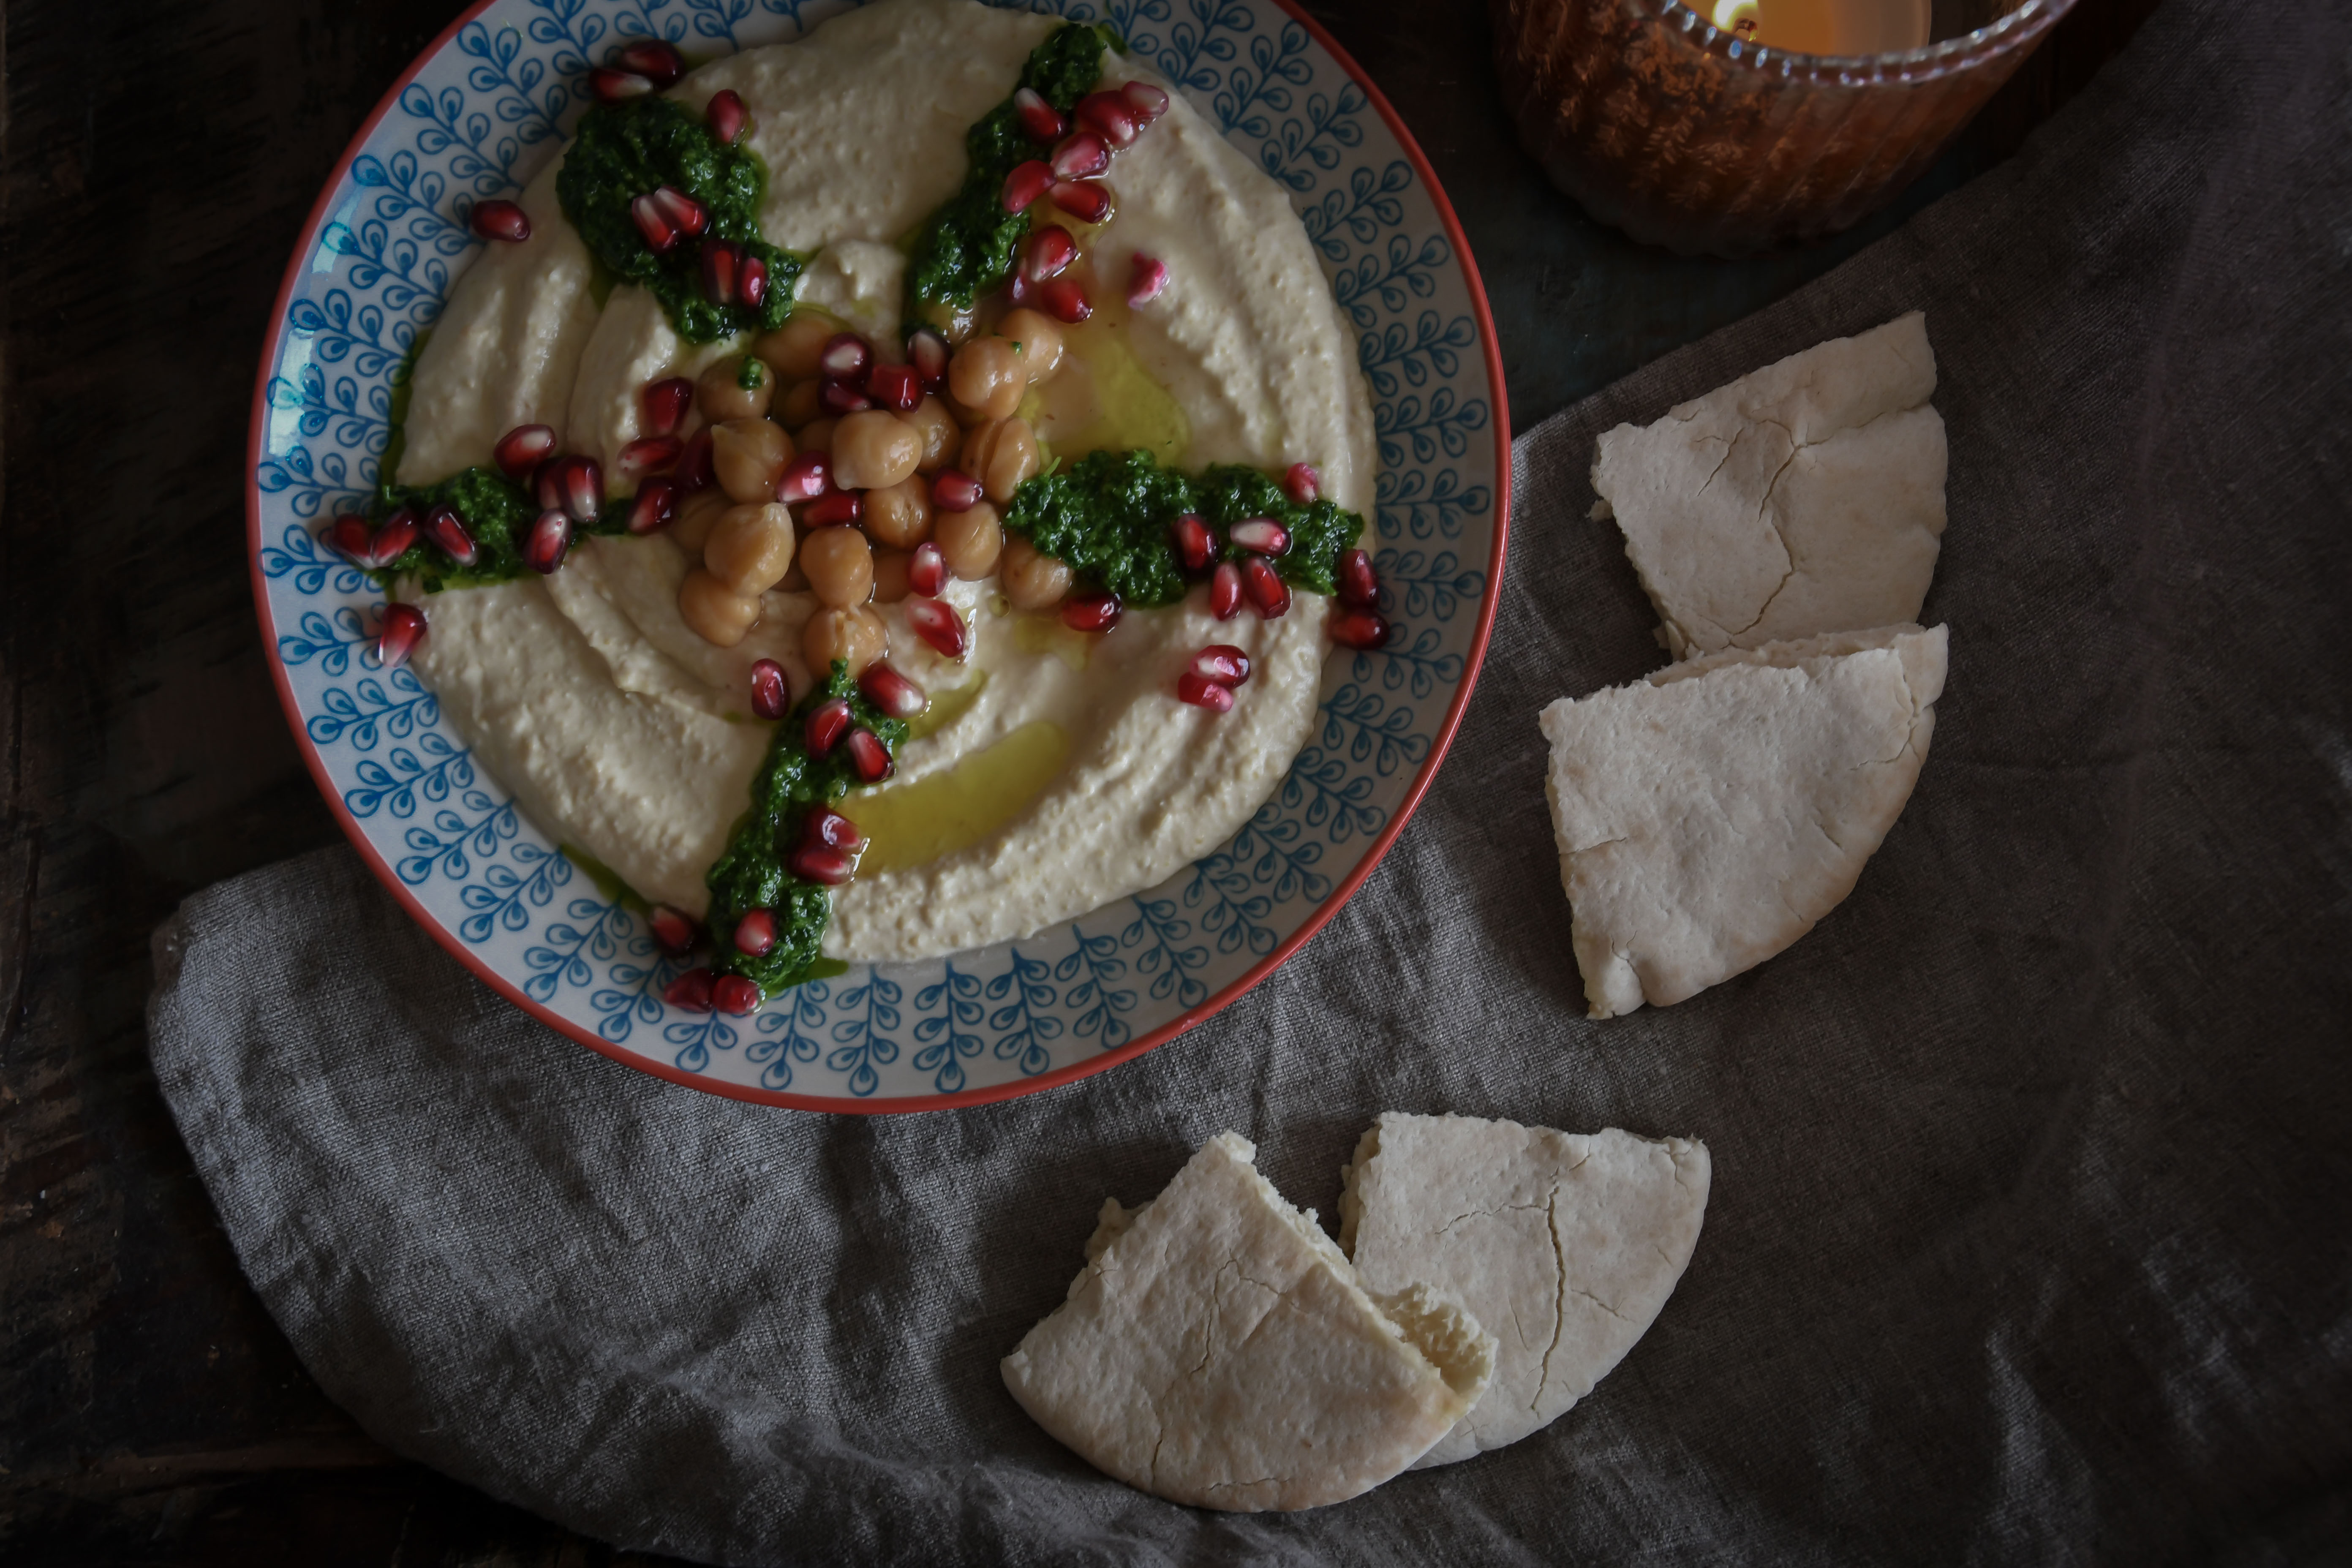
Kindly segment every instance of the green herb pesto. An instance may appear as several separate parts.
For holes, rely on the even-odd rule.
[[[712,894],[708,923],[713,938],[715,973],[743,974],[768,995],[824,973],[839,972],[820,957],[819,947],[831,915],[831,889],[793,877],[785,861],[800,842],[803,821],[812,806],[836,802],[858,784],[845,746],[822,761],[811,757],[805,744],[806,717],[816,706],[837,696],[850,700],[856,723],[871,730],[894,757],[907,739],[907,724],[884,714],[863,697],[844,664],[836,660],[825,680],[775,728],[767,756],[752,781],[751,808],[733,828],[727,847],[705,878]],[[765,956],[754,957],[737,950],[730,938],[742,916],[757,908],[775,911],[777,943]]]
[[[529,491],[494,469],[475,466],[431,486],[382,485],[367,510],[372,521],[379,522],[401,507],[413,509],[420,524],[434,507],[447,504],[466,524],[478,552],[472,566],[460,566],[422,535],[396,560],[372,574],[385,587],[400,577],[416,576],[427,593],[508,582],[529,571],[521,556],[521,545],[541,510]],[[610,534],[625,532],[629,501],[609,502],[598,521],[579,532]]]
[[[1045,150],[1026,136],[1010,96],[967,132],[968,173],[958,193],[930,216],[908,249],[909,330],[926,324],[940,329],[1010,276],[1015,249],[1030,227],[1026,214],[1003,212],[1001,195],[1007,175],[1020,163],[1043,156]],[[1102,50],[1107,47],[1124,53],[1124,42],[1109,26],[1065,23],[1049,36],[1026,60],[1017,86],[1029,88],[1066,115],[1102,76]]]
[[[756,221],[766,176],[758,158],[746,145],[720,143],[698,114],[668,98],[647,96],[615,104],[595,104],[583,117],[556,183],[561,205],[596,260],[619,279],[643,284],[660,300],[675,330],[689,342],[710,342],[742,331],[773,329],[788,315],[803,260],[762,240]],[[702,203],[709,212],[708,237],[734,241],[766,262],[768,286],[761,307],[714,304],[703,293],[699,241],[681,237],[667,254],[652,250],[630,214],[633,199],[667,184]]]
[[[1139,608],[1171,605],[1182,598],[1190,584],[1171,537],[1171,523],[1186,511],[1202,515],[1217,541],[1220,559],[1238,558],[1226,535],[1233,525],[1252,518],[1272,518],[1290,531],[1291,551],[1273,563],[1280,575],[1296,588],[1329,595],[1334,590],[1337,555],[1360,538],[1363,519],[1322,498],[1304,507],[1291,500],[1277,482],[1260,470],[1237,465],[1213,465],[1197,476],[1157,465],[1150,451],[1091,452],[1061,471],[1033,478],[1021,486],[1003,517],[1003,527],[1028,539],[1040,552],[1065,561],[1081,577]]]
[[[742,357],[736,374],[736,384],[741,390],[755,391],[765,384],[767,374],[764,363],[754,355],[747,354]]]

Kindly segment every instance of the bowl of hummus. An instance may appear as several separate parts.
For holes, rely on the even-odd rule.
[[[320,787],[386,887],[467,968],[551,1026],[627,1065],[719,1094],[824,1110],[912,1110],[979,1102],[1068,1082],[1169,1040],[1265,976],[1338,909],[1402,828],[1451,739],[1489,633],[1506,532],[1507,420],[1490,321],[1457,226],[1417,149],[1353,66],[1281,0],[1224,5],[1205,28],[933,0],[716,9],[490,0],[464,15],[389,94],[328,184],[289,271],[256,394],[249,510],[257,594],[281,694]]]

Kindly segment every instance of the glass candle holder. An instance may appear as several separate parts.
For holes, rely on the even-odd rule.
[[[1832,234],[1865,217],[1916,178],[2073,5],[2073,0],[1934,0],[1934,31],[1970,30],[1916,48],[1855,56],[1800,54],[1757,43],[1743,24],[1729,31],[1676,0],[1489,0],[1504,97],[1525,144],[1553,181],[1601,221],[1680,253],[1733,257]],[[1992,14],[1970,16],[1972,3]]]

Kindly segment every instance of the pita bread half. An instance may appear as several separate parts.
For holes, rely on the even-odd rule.
[[[1418,1284],[1461,1301],[1498,1337],[1494,1380],[1480,1402],[1413,1467],[1447,1464],[1519,1440],[1560,1416],[1618,1363],[1653,1323],[1681,1277],[1696,1246],[1709,1191],[1712,1166],[1704,1144],[1683,1139],[1648,1140],[1615,1129],[1587,1136],[1497,1121],[1384,1112],[1363,1136],[1351,1163],[1342,1168],[1342,1242],[1368,1289],[1392,1290]]]
[[[1932,576],[1946,521],[1947,445],[1942,420],[1929,403],[1937,374],[1921,312],[1914,311],[1858,336],[1828,341],[1722,386],[1647,426],[1621,426],[1599,437],[1591,484],[1623,531],[1628,554],[1662,619],[1666,644],[1675,658],[1916,619]]]
[[[1034,1326],[1001,1366],[1009,1390],[1044,1428],[1102,1471],[1141,1489],[1179,1503],[1244,1511],[1313,1508],[1355,1497],[1403,1470],[1473,1409],[1492,1374],[1496,1342],[1467,1312],[1427,1288],[1409,1288],[1380,1300],[1363,1290],[1340,1248],[1254,1169],[1254,1145],[1229,1131],[1207,1142],[1157,1198],[1131,1214],[1109,1201],[1066,1303]]]
[[[1947,629],[1899,626],[1726,652],[1664,668],[1642,681],[1549,705],[1539,719],[1551,750],[1547,786],[1572,919],[1572,943],[1594,1018],[1677,1003],[1787,949],[1847,895],[1908,799],[1927,751],[1947,662]]]

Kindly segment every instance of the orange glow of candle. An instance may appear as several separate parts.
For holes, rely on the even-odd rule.
[[[1806,54],[1855,56],[1918,48],[1929,42],[1930,9],[1928,0],[1716,0],[1710,18],[1717,28],[1769,48]]]

